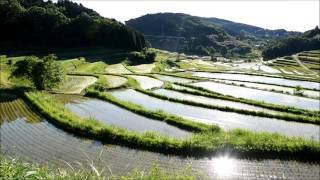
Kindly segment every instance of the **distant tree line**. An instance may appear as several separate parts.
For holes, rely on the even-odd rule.
[[[270,41],[266,46],[263,51],[262,54],[265,60],[272,59],[278,57],[294,54],[303,51],[311,50],[320,49],[320,31],[318,27],[318,25],[315,29],[308,31],[307,31],[303,34],[304,35],[291,37],[279,40]]]
[[[115,20],[102,17],[96,12],[81,5],[67,0],[60,0],[56,3],[49,1],[45,2],[42,0],[0,0],[0,46],[9,48],[12,47],[32,47],[36,46],[43,47],[77,47],[98,46],[130,50],[140,51],[147,46],[147,42],[142,34]]]

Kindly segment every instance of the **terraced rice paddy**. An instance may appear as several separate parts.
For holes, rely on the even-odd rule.
[[[143,64],[134,66],[130,66],[130,69],[134,71],[136,73],[151,73],[153,68],[155,68],[156,64],[155,66],[155,63],[151,63],[153,64]]]
[[[103,75],[106,79],[108,85],[112,88],[118,87],[124,85],[127,81],[127,79],[123,77],[111,75]]]
[[[60,92],[62,92],[66,94],[79,94],[88,86],[95,83],[97,80],[97,78],[92,76],[67,76],[66,80],[65,81],[62,85],[57,91]]]
[[[274,111],[272,110],[259,107],[255,106],[232,101],[228,101],[219,99],[215,99],[202,96],[198,96],[190,94],[184,94],[179,92],[163,89],[158,89],[153,91],[154,93],[164,95],[168,97],[175,98],[183,100],[187,100],[201,103],[205,104],[222,106],[223,107],[225,106],[230,107],[255,111],[263,111],[268,113],[275,114],[279,113],[278,111]]]
[[[90,63],[79,59],[72,59],[65,61],[59,61],[69,73],[82,72],[93,76],[84,76],[68,75],[66,80],[53,96],[64,104],[66,109],[70,110],[79,116],[74,116],[74,126],[81,127],[76,120],[83,116],[83,128],[78,128],[87,132],[87,127],[95,130],[99,127],[86,126],[85,120],[98,124],[107,124],[113,126],[111,134],[117,136],[120,128],[125,128],[132,132],[138,132],[136,136],[127,136],[128,132],[118,135],[129,139],[123,143],[112,142],[120,145],[105,144],[95,140],[77,136],[62,130],[63,125],[55,126],[48,122],[54,122],[54,118],[48,121],[40,115],[41,111],[32,108],[16,95],[9,93],[15,91],[1,90],[0,99],[0,123],[1,127],[0,148],[0,155],[41,163],[60,168],[63,166],[67,168],[84,166],[89,168],[93,165],[98,168],[104,168],[104,174],[117,174],[124,175],[134,169],[146,171],[155,163],[169,172],[183,169],[191,163],[192,170],[201,172],[210,179],[320,179],[320,162],[304,162],[290,160],[290,156],[278,155],[288,160],[279,160],[277,156],[261,157],[265,160],[251,159],[250,155],[240,157],[246,157],[250,159],[240,159],[236,152],[229,155],[228,150],[202,157],[189,157],[169,155],[154,152],[167,152],[165,149],[172,145],[181,146],[188,148],[189,142],[195,149],[195,155],[199,136],[201,142],[208,143],[201,139],[211,135],[207,126],[182,121],[179,117],[183,117],[194,121],[209,124],[215,124],[227,131],[239,128],[257,132],[267,132],[276,133],[290,137],[299,137],[284,145],[280,143],[287,143],[281,140],[273,141],[287,152],[297,147],[302,147],[300,152],[304,152],[304,147],[319,148],[305,143],[304,139],[320,142],[320,126],[309,123],[301,123],[259,116],[268,116],[259,114],[255,116],[232,112],[238,110],[257,111],[272,114],[288,115],[289,113],[272,110],[229,100],[218,99],[184,93],[168,89],[170,83],[190,84],[201,87],[227,95],[285,105],[311,110],[319,110],[320,102],[316,99],[287,95],[283,93],[271,92],[273,90],[292,93],[295,86],[300,85],[308,89],[303,92],[310,97],[319,97],[318,91],[309,89],[320,89],[319,83],[296,80],[282,79],[284,75],[270,69],[265,69],[279,78],[231,73],[246,72],[255,69],[261,73],[264,65],[253,63],[244,63],[237,66],[232,63],[225,63],[228,67],[223,68],[219,63],[211,63],[200,60],[184,60],[179,64],[181,68],[197,70],[233,70],[225,73],[209,73],[197,72],[193,75],[212,78],[208,81],[198,81],[166,75],[168,72],[152,73],[152,69],[158,72],[158,64],[146,64],[135,66],[125,66],[121,64],[108,65],[103,62]],[[248,132],[248,136],[242,135],[235,134],[235,142],[252,144],[268,149],[274,150],[272,145],[256,142],[255,139],[272,137],[261,133],[257,134]],[[132,79],[136,80],[142,89],[151,90],[150,92],[178,100],[193,101],[193,105],[179,103],[149,96],[143,93],[134,89],[138,87]],[[33,96],[35,100],[38,96],[46,101],[39,101],[40,105],[56,113],[54,103],[50,103],[50,90]],[[10,69],[6,64],[6,72],[1,72],[1,84],[6,90],[16,83],[9,79]],[[85,97],[81,94],[92,92],[93,97],[99,91],[108,91],[120,100],[132,102],[137,105],[118,101],[105,93],[95,97],[103,98],[104,96],[106,101]],[[303,79],[316,77],[301,75],[309,70],[302,71],[294,67],[287,67],[284,69],[294,73],[290,77]],[[140,150],[145,147],[134,143],[141,140],[145,142],[164,143],[156,146],[164,149],[152,149],[148,151]],[[175,84],[170,85],[175,88],[201,92],[195,89]],[[194,132],[183,130],[177,127],[185,129],[204,127],[201,131]],[[218,132],[219,139],[232,134],[222,131]],[[217,110],[209,105],[233,108]],[[143,139],[136,138],[139,133],[146,133]],[[66,117],[58,113],[60,117],[68,118],[73,113],[67,112]],[[303,59],[305,54],[301,54],[302,64],[308,61]],[[165,135],[170,138],[155,137],[154,135]],[[98,85],[83,90],[94,83]],[[59,106],[58,110],[63,112],[63,105]],[[156,113],[148,110],[163,110]],[[120,102],[119,106],[111,104],[108,100],[116,104]],[[227,85],[222,83],[233,83],[237,85]],[[105,75],[106,72],[117,74]],[[91,117],[101,122],[94,122]],[[249,87],[238,87],[242,84]],[[251,148],[247,151],[255,153]],[[110,90],[115,87],[119,90]],[[161,119],[154,120],[149,117]],[[242,133],[247,131],[241,131],[234,131]],[[265,90],[259,90],[254,88],[260,88]],[[171,68],[172,71],[178,70]],[[301,157],[292,157],[294,159]]]
[[[79,114],[82,117],[92,117],[105,123],[113,125],[131,130],[143,132],[149,131],[152,132],[156,132],[161,134],[179,138],[186,137],[189,133],[183,130],[177,128],[173,126],[169,125],[164,122],[151,119],[141,116],[124,109],[117,107],[117,106],[101,100],[90,98],[84,98],[79,96],[72,98],[72,101],[66,103],[65,107]]]
[[[176,82],[181,83],[189,83],[193,81],[194,80],[189,79],[176,77],[163,75],[158,74],[154,74],[152,75],[159,79],[163,81],[167,81],[172,83]]]
[[[293,88],[280,86],[264,84],[247,82],[236,81],[228,80],[214,80],[217,82],[223,82],[223,83],[239,85],[239,86],[243,85],[247,87],[251,87],[260,89],[265,90],[274,91],[272,90],[279,91],[286,93],[293,94],[295,93],[295,89]],[[307,97],[318,98],[320,97],[320,91],[308,90],[303,90],[303,94],[307,96]]]
[[[263,178],[267,177],[289,179],[319,179],[320,168],[319,164],[296,162],[298,161],[262,160],[258,160],[238,159],[234,157],[224,156],[197,159],[191,158],[184,158],[176,156],[169,156],[157,153],[131,149],[119,146],[104,144],[99,143],[101,142],[76,137],[57,128],[36,114],[32,113],[30,109],[22,100],[18,99],[8,101],[3,99],[0,105],[6,107],[6,111],[1,112],[1,144],[0,149],[1,155],[14,156],[28,161],[41,163],[59,167],[63,166],[67,168],[71,166],[75,168],[82,166],[86,167],[92,165],[99,169],[106,168],[109,170],[102,171],[106,174],[124,174],[133,169],[137,169],[146,170],[156,162],[163,168],[169,171],[178,170],[186,166],[191,162],[193,170],[200,171],[211,179],[258,178]],[[20,111],[8,111],[18,109]]]
[[[289,95],[272,92],[265,91],[254,89],[249,88],[223,84],[221,83],[216,83],[211,81],[207,81],[205,82],[201,82],[193,83],[194,86],[202,87],[203,88],[216,92],[227,95],[231,95],[231,96],[244,98],[267,102],[271,103],[278,104],[295,107],[303,109],[315,110],[319,110],[320,103],[319,100],[302,97],[300,97]]]
[[[104,72],[106,65],[104,62],[100,61],[99,62],[89,63],[80,64],[76,69],[76,72],[85,73],[93,73]]]
[[[240,74],[217,73],[198,72],[196,72],[195,71],[194,76],[211,78],[218,79],[232,80],[247,81],[254,82],[267,83],[279,85],[284,85],[294,87],[299,86],[299,85],[305,88],[314,89],[320,90],[320,88],[319,83],[313,82],[304,81],[290,80],[286,79],[269,77]]]
[[[146,95],[138,92],[134,90],[128,89],[129,90],[113,91],[112,94],[118,98],[138,104],[148,108],[154,110],[160,109],[173,114],[191,119],[197,121],[210,124],[217,124],[221,127],[227,129],[242,128],[249,129],[253,131],[260,131],[275,132],[286,135],[290,136],[303,137],[309,139],[319,140],[319,126],[315,125],[302,123],[292,122],[285,121],[277,119],[265,118],[252,116],[214,110],[176,103],[158,99]]]
[[[135,79],[140,84],[141,88],[146,89],[150,89],[160,87],[163,85],[163,82],[159,80],[145,76],[132,75],[128,76],[131,77]]]
[[[114,64],[112,65],[108,65],[105,69],[106,72],[109,73],[122,74],[131,73],[128,69],[121,64]]]

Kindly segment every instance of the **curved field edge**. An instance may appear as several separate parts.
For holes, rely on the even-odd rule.
[[[238,129],[226,132],[218,128],[214,128],[195,134],[188,139],[181,140],[147,133],[139,133],[126,130],[127,129],[118,128],[105,124],[93,119],[82,119],[70,111],[64,108],[64,106],[47,94],[38,92],[26,92],[25,96],[37,109],[53,123],[70,132],[80,135],[110,143],[118,144],[136,148],[145,149],[152,151],[179,155],[196,156],[206,156],[221,152],[227,151],[239,155],[239,156],[268,158],[290,158],[314,161],[320,161],[320,143],[300,138],[290,138],[279,134],[263,133],[256,133],[240,129]]]
[[[263,102],[264,101],[258,101],[249,99],[241,98],[237,98],[229,95],[225,95],[212,91],[208,90],[204,88],[188,84],[178,83],[173,83],[175,84],[189,88],[194,89],[200,91],[196,91],[182,90],[186,93],[197,95],[205,96],[207,97],[214,98],[231,101],[238,102],[250,105],[252,105],[278,111],[282,112],[295,114],[313,117],[319,117],[320,115],[320,111],[316,111],[301,109],[298,108],[281,105]],[[203,92],[198,92],[201,91]]]
[[[192,166],[187,166],[183,167],[178,171],[168,171],[162,168],[156,163],[153,164],[149,170],[144,170],[134,169],[129,172],[125,175],[115,175],[111,173],[106,173],[103,169],[96,167],[92,165],[90,169],[80,168],[81,169],[65,168],[57,168],[50,167],[35,163],[25,162],[18,159],[0,156],[0,179],[43,179],[76,180],[86,179],[103,180],[107,179],[114,180],[119,180],[117,179],[126,180],[139,179],[143,180],[152,179],[179,179],[183,180],[202,179],[209,179],[203,173],[193,170],[192,171]]]

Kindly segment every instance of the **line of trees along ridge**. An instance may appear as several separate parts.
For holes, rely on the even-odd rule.
[[[142,34],[127,26],[115,20],[102,17],[98,13],[79,4],[66,0],[60,0],[56,3],[49,1],[45,2],[42,0],[2,0],[0,3],[0,48],[12,48],[10,47],[24,48],[32,46],[61,48],[59,47],[92,46],[99,46],[104,47],[139,51],[148,46],[148,43]]]

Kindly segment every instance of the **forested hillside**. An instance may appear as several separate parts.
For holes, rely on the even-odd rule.
[[[290,37],[283,39],[270,41],[265,48],[262,53],[263,56],[266,60],[275,58],[277,57],[289,55],[303,51],[313,50],[320,49],[320,31],[318,27],[318,25],[316,28],[311,30],[307,31],[301,35],[300,36]]]
[[[173,51],[185,52],[185,53],[205,55],[218,54],[224,56],[231,56],[234,54],[245,54],[250,52],[250,46],[246,43],[238,40],[236,37],[232,36],[221,27],[216,25],[205,22],[201,18],[179,13],[178,14],[172,13],[160,13],[156,14],[146,15],[136,19],[131,19],[125,23],[143,33],[150,42],[153,47]]]
[[[212,23],[220,26],[226,29],[230,34],[239,35],[243,37],[259,39],[268,39],[286,37],[299,35],[302,33],[293,31],[287,31],[283,29],[278,29],[274,30],[266,29],[259,27],[235,22],[217,18],[205,18],[203,19],[209,23]]]
[[[150,42],[152,46],[157,48],[194,54],[209,55],[217,54],[227,57],[238,55],[247,55],[254,47],[260,47],[265,44],[265,40],[271,40],[277,38],[282,38],[296,36],[302,34],[298,32],[287,31],[283,29],[273,30],[266,29],[259,27],[216,18],[206,18],[177,13],[158,13],[156,14],[150,14],[134,19],[128,21],[125,23],[143,33]]]
[[[141,50],[148,45],[142,34],[115,20],[102,17],[95,11],[84,7],[80,4],[74,3],[67,0],[60,0],[56,3],[49,1],[45,2],[42,0],[0,0],[0,46],[2,50],[14,48],[18,49],[44,47],[84,47],[97,46],[129,50]]]

